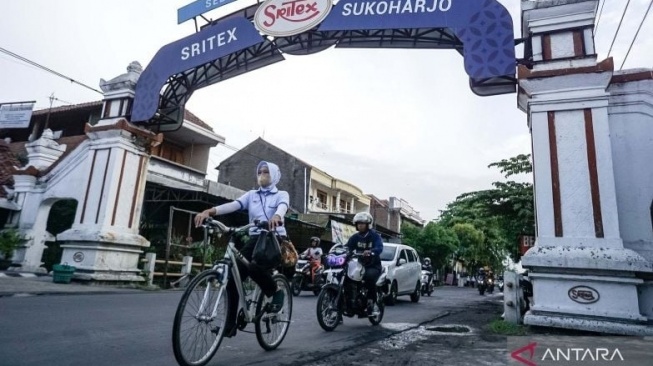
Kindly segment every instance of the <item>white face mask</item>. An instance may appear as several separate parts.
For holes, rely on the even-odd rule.
[[[269,174],[261,174],[257,176],[258,184],[263,187],[269,186],[271,182],[271,178]]]

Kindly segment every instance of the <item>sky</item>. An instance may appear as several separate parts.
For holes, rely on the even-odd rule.
[[[241,148],[259,137],[335,177],[360,187],[364,193],[387,199],[392,196],[404,199],[426,220],[436,219],[440,210],[462,193],[491,188],[491,182],[504,179],[497,170],[488,168],[490,163],[531,151],[526,114],[517,108],[516,94],[480,98],[470,91],[461,55],[451,50],[328,49],[317,54],[304,56],[287,55],[284,61],[196,91],[186,107],[211,126],[232,147]],[[0,46],[98,90],[100,78],[108,80],[125,72],[129,62],[139,61],[145,68],[161,46],[194,33],[193,21],[177,24],[177,10],[193,0],[42,0],[18,1],[0,0]],[[0,53],[0,102],[37,100],[36,109],[48,108],[53,93],[55,106],[101,100],[100,94]],[[632,0],[610,53],[619,69],[650,0]],[[606,0],[595,36],[599,61],[606,58],[627,1]],[[653,44],[653,20],[647,19],[623,68],[652,68]],[[216,179],[215,167],[235,151],[219,145],[211,151],[207,178]],[[516,37],[521,37],[520,0],[499,0],[513,16]],[[208,18],[215,19],[247,4],[252,0],[239,0],[204,15]],[[523,51],[517,48],[517,58]],[[517,179],[529,181],[529,176]]]

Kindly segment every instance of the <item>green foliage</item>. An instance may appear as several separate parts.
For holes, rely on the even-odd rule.
[[[452,230],[436,222],[430,222],[423,228],[419,228],[413,225],[407,223],[403,224],[401,230],[403,237],[402,242],[416,249],[422,258],[429,257],[434,268],[440,268],[446,264],[449,257],[459,245],[458,239]]]
[[[510,323],[505,321],[501,319],[497,319],[488,324],[488,328],[493,332],[497,334],[509,336],[516,336],[525,335],[529,333],[526,327],[522,325]]]
[[[5,259],[10,259],[13,255],[14,251],[18,248],[22,240],[17,230],[11,229],[6,230],[0,231],[0,254],[2,254]]]
[[[460,240],[460,244],[455,254],[457,258],[466,262],[468,269],[486,265],[490,266],[496,271],[502,270],[502,262],[506,255],[510,255],[515,261],[519,261],[518,236],[523,235],[534,235],[534,201],[532,184],[512,181],[492,183],[494,188],[461,194],[442,211],[440,221],[446,227],[454,228]],[[487,167],[497,167],[506,178],[519,174],[527,174],[532,172],[532,166],[529,155],[523,154],[491,164]],[[480,238],[474,230],[483,232],[482,242],[479,242]]]

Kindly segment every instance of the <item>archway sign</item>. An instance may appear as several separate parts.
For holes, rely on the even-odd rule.
[[[250,71],[284,60],[283,54],[304,55],[315,53],[334,46],[338,48],[387,48],[454,49],[463,55],[465,72],[469,75],[472,90],[479,95],[492,95],[515,92],[516,84],[514,76],[516,68],[515,45],[512,19],[507,10],[496,0],[340,0],[334,6],[331,0],[268,0],[236,12],[208,24],[196,33],[162,47],[141,75],[137,84],[131,116],[131,122],[151,125],[161,131],[178,129],[182,122],[184,105],[195,90]]]

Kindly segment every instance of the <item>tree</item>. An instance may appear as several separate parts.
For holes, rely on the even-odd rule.
[[[467,260],[482,260],[484,265],[489,265],[500,271],[504,256],[508,253],[516,262],[519,258],[518,235],[532,235],[534,231],[534,205],[532,184],[525,182],[507,181],[505,182],[493,182],[493,189],[464,193],[459,196],[442,211],[440,220],[445,226],[453,228],[458,224],[470,224],[476,229],[481,230],[484,235],[484,241],[482,246],[469,247],[461,241],[461,246],[458,251],[460,255],[465,255]],[[522,154],[514,157],[490,164],[488,168],[497,167],[506,178],[519,174],[527,174],[532,172],[532,166],[529,155]],[[470,229],[459,229],[460,233],[467,233]]]
[[[448,259],[458,246],[458,239],[453,231],[443,225],[436,222],[430,222],[423,228],[419,228],[413,225],[407,223],[402,225],[401,231],[404,243],[416,249],[422,258],[429,257],[434,268],[441,268],[446,264]]]

